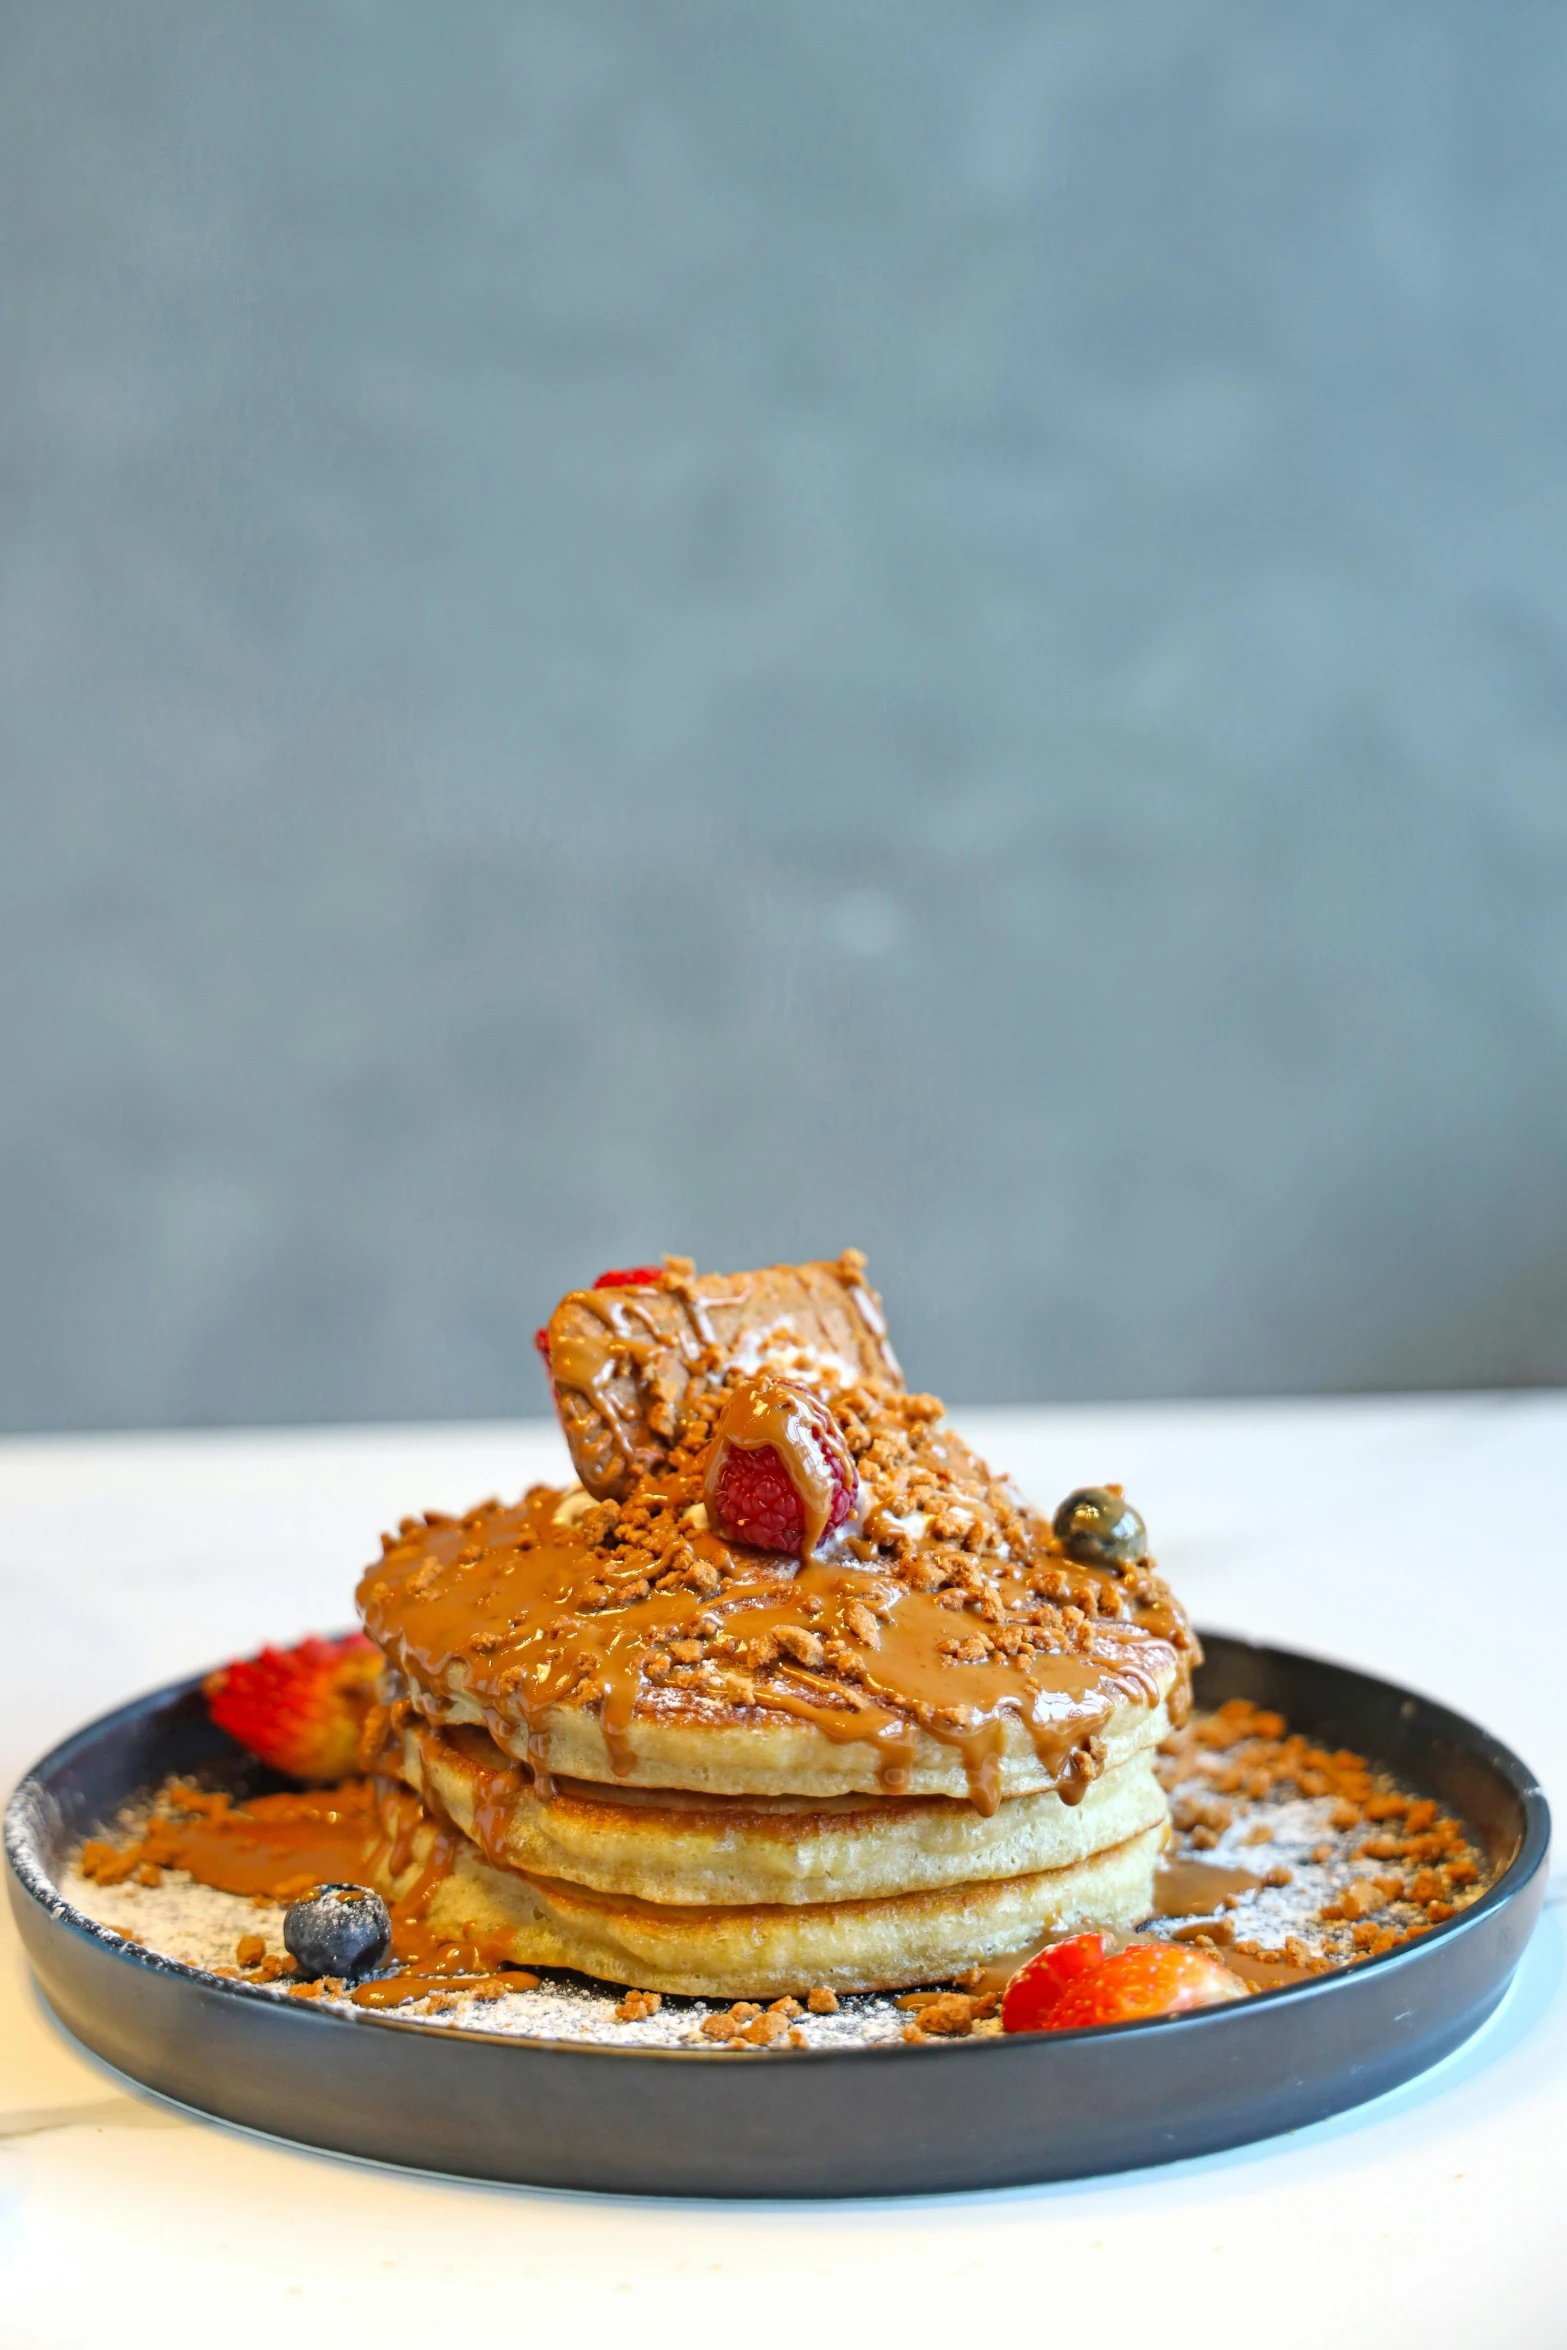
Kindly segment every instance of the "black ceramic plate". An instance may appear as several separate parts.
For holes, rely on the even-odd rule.
[[[1382,2093],[1442,2058],[1476,2030],[1501,1998],[1542,1906],[1550,1816],[1534,1776],[1504,1746],[1458,1715],[1389,1684],[1333,1664],[1208,1633],[1199,1700],[1244,1696],[1285,1713],[1292,1727],[1365,1753],[1440,1799],[1466,1821],[1498,1873],[1483,1898],[1447,1923],[1380,1959],[1238,2004],[1101,2031],[772,2055],[532,2041],[427,2024],[393,2015],[351,2016],[286,2002],[114,1940],[60,1896],[54,1877],[74,1843],[167,1774],[234,1762],[233,1745],[208,1722],[196,1680],[148,1696],[84,1730],[43,1760],[12,1797],[5,1825],[11,1896],[29,1955],[54,2013],[88,2048],[153,2089],[220,2117],[332,2151],[492,2180],[675,2196],[831,2196],[950,2190],[1090,2175],[1204,2153],[1298,2127]]]

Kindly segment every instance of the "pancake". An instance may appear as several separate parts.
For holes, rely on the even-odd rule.
[[[363,1754],[419,1797],[416,1834],[431,1857],[428,1922],[524,1964],[561,1964],[654,1989],[750,1998],[822,1984],[846,1991],[935,1980],[1061,1929],[1134,1925],[1151,1909],[1153,1860],[1169,1824],[1153,1751],[1187,1713],[1196,1641],[1149,1557],[1066,1538],[961,1442],[936,1398],[906,1390],[861,1259],[852,1250],[835,1262],[706,1277],[674,1258],[563,1299],[542,1337],[579,1484],[403,1522],[359,1584],[361,1618],[389,1665]],[[1111,1527],[1142,1523],[1105,1494]]]
[[[452,1822],[497,1865],[664,1905],[811,1905],[839,1899],[866,1899],[1062,1869],[1166,1820],[1166,1800],[1147,1747],[1094,1781],[1076,1807],[1049,1791],[1005,1801],[988,1818],[963,1799],[867,1796],[727,1798],[682,1791],[609,1788],[587,1781],[557,1781],[546,1798],[481,1730],[442,1731],[411,1721],[401,1735],[401,1776],[433,1813]]]
[[[928,1984],[1026,1948],[1052,1933],[1131,1929],[1151,1912],[1154,1867],[1168,1831],[1161,1822],[1111,1848],[1060,1869],[879,1899],[792,1905],[665,1907],[494,1867],[467,1838],[458,1838],[450,1870],[435,1883],[424,1916],[431,1933],[479,1945],[490,1963],[569,1967],[608,1981],[669,1993],[724,1998],[771,1998],[822,1986],[846,1993]],[[438,1832],[432,1822],[414,1842],[415,1862],[425,1858]]]
[[[1060,1759],[1044,1755],[1024,1722],[1004,1715],[993,1726],[977,1761],[958,1744],[912,1726],[896,1741],[897,1764],[889,1766],[886,1736],[849,1737],[855,1717],[842,1715],[832,1735],[766,1704],[750,1706],[692,1692],[647,1691],[637,1706],[629,1760],[616,1773],[617,1754],[595,1714],[581,1707],[550,1708],[532,1730],[489,1709],[454,1672],[442,1692],[413,1685],[412,1705],[438,1723],[484,1727],[509,1755],[546,1775],[635,1788],[676,1788],[723,1797],[894,1793],[972,1800],[981,1771],[981,1793],[1001,1799],[1048,1791],[1069,1802],[1100,1773],[1155,1747],[1174,1727],[1178,1670],[1169,1665],[1149,1698],[1111,1694],[1106,1703],[1063,1706],[1050,1726],[1063,1736],[1076,1728],[1081,1742]],[[1089,1693],[1101,1696],[1105,1684],[1095,1672]]]

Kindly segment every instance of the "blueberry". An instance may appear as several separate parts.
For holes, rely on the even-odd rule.
[[[1056,1511],[1052,1527],[1068,1556],[1078,1563],[1092,1567],[1113,1568],[1134,1564],[1147,1557],[1147,1531],[1143,1520],[1117,1488],[1082,1488],[1071,1493]]]
[[[297,1961],[302,1975],[312,1979],[326,1976],[349,1978],[371,1971],[383,1961],[390,1947],[391,1923],[385,1903],[375,1891],[356,1884],[323,1884],[288,1909],[282,1926],[285,1946]]]

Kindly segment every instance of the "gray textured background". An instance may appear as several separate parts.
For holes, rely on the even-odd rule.
[[[0,16],[0,1423],[11,1427],[506,1412],[543,1405],[527,1333],[561,1287],[668,1246],[721,1266],[859,1242],[871,1252],[912,1374],[961,1400],[1567,1379],[1567,14],[1557,7],[1176,0],[467,6],[121,6],[13,0]]]

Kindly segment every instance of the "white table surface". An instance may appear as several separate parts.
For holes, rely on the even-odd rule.
[[[127,2084],[69,2042],[34,1993],[7,1916],[0,1986],[0,2340],[11,2350],[99,2345],[402,2342],[445,2333],[597,2344],[612,2328],[641,2347],[732,2341],[760,2350],[855,2320],[891,2345],[945,2341],[1003,2318],[1038,2342],[1096,2340],[1113,2326],[1175,2350],[1239,2325],[1266,2345],[1462,2344],[1522,2350],[1567,2342],[1560,2168],[1567,2117],[1567,2021],[1560,1913],[1553,1902],[1503,2007],[1467,2047],[1412,2085],[1328,2123],[1233,2154],[1082,2184],[902,2201],[800,2205],[666,2203],[467,2185],[314,2155],[190,2115]],[[1049,1503],[1073,1484],[1119,1478],[1145,1512],[1161,1562],[1200,1621],[1343,1657],[1441,1695],[1506,1737],[1567,1802],[1567,1735],[1560,1662],[1567,1621],[1567,1396],[1523,1396],[957,1413],[992,1460]],[[564,1455],[552,1428],[496,1426],[17,1442],[0,1445],[0,1616],[7,1637],[0,1770],[8,1785],[56,1737],[135,1692],[258,1644],[344,1623],[355,1569],[407,1508],[455,1507],[560,1471]]]

